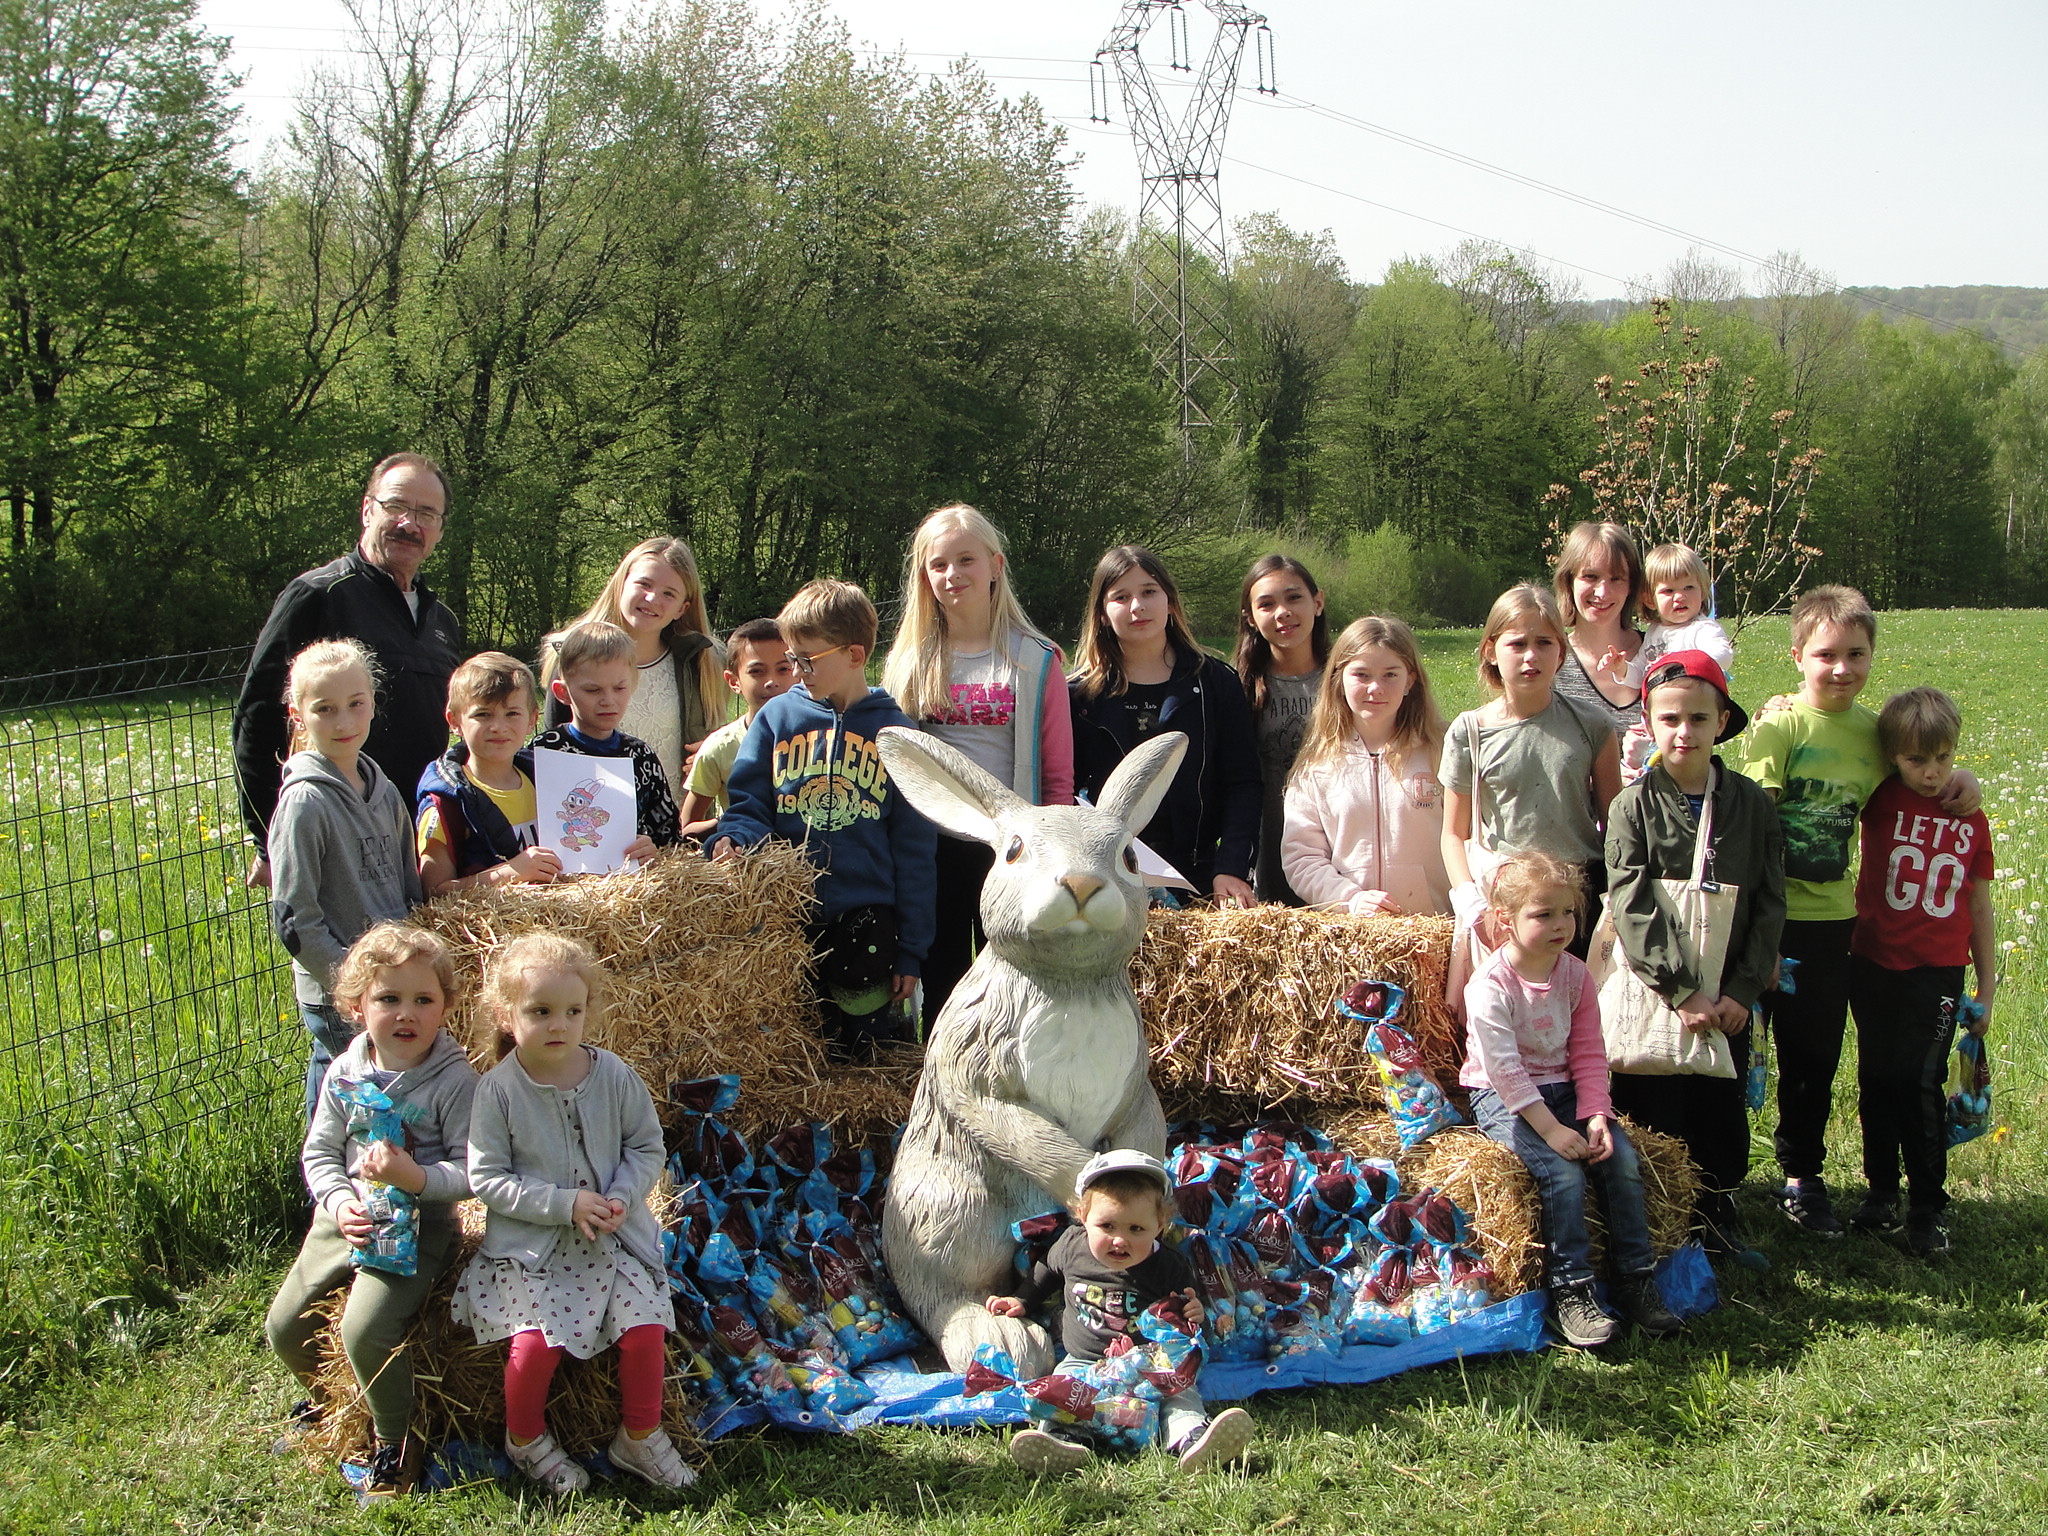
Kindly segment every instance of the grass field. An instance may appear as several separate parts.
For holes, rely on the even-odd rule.
[[[163,1304],[119,1309],[116,1327],[81,1326],[89,1344],[0,1423],[0,1528],[21,1532],[386,1530],[459,1533],[657,1529],[715,1532],[1277,1532],[1392,1528],[1404,1532],[1925,1532],[2048,1531],[2048,1092],[2037,917],[2048,861],[2048,737],[2033,660],[2048,642],[2048,613],[1888,615],[1868,699],[1917,681],[1947,686],[1965,709],[1964,763],[1981,776],[1999,842],[2001,922],[2008,970],[1993,1037],[2000,1133],[1960,1149],[1953,1161],[1955,1254],[1922,1264],[1886,1242],[1852,1236],[1830,1247],[1804,1240],[1765,1209],[1762,1151],[1745,1200],[1771,1272],[1724,1276],[1725,1305],[1667,1344],[1469,1362],[1361,1388],[1278,1394],[1251,1402],[1263,1436],[1252,1473],[1181,1482],[1161,1457],[1105,1468],[1063,1485],[1034,1485],[1010,1469],[998,1434],[887,1430],[845,1439],[753,1436],[719,1447],[699,1489],[667,1497],[605,1489],[559,1512],[497,1485],[418,1499],[401,1509],[359,1514],[332,1474],[265,1451],[292,1392],[261,1344],[260,1317],[290,1251],[288,1234],[248,1251],[204,1280],[161,1285]],[[21,1218],[9,1192],[0,1284],[33,1292],[39,1265],[67,1274],[67,1247],[94,1246],[89,1220],[51,1225],[50,1203]],[[1749,704],[1794,683],[1782,620],[1743,635],[1736,691]],[[1432,676],[1447,711],[1477,702],[1469,633],[1425,636]],[[1848,1071],[1830,1142],[1838,1186],[1857,1191]]]

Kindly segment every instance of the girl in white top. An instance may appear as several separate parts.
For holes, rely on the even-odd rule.
[[[1330,650],[1324,597],[1306,566],[1290,557],[1273,552],[1254,561],[1242,585],[1235,665],[1253,714],[1263,785],[1262,815],[1254,875],[1257,899],[1299,907],[1303,900],[1289,884],[1283,869],[1284,794],[1290,772],[1304,742]]]
[[[1435,773],[1446,726],[1436,707],[1412,630],[1400,619],[1369,616],[1354,621],[1339,637],[1328,658],[1311,723],[1286,789],[1282,854],[1287,881],[1308,903],[1364,914],[1445,914],[1451,910],[1442,846],[1443,788]]]
[[[931,513],[913,535],[906,563],[902,617],[883,669],[882,684],[905,714],[1033,804],[1071,804],[1074,790],[1072,723],[1060,651],[1027,617],[1011,586],[1003,536],[979,510],[957,503]],[[935,1019],[983,940],[978,918],[981,889],[994,855],[991,848],[941,834],[937,863],[939,930],[922,966],[925,1017]]]
[[[674,1321],[659,1229],[645,1202],[665,1163],[664,1141],[649,1090],[618,1056],[583,1043],[584,1030],[601,1003],[605,972],[585,944],[563,935],[536,931],[506,944],[487,969],[482,1004],[496,1019],[501,1059],[477,1086],[469,1123],[468,1173],[471,1190],[488,1211],[482,1245],[463,1273],[452,1299],[453,1319],[472,1328],[480,1344],[510,1338],[505,1375],[507,1455],[521,1471],[554,1494],[587,1487],[589,1475],[563,1452],[545,1429],[545,1403],[556,1366],[565,1351],[583,1360],[616,1346],[622,1422],[606,1453],[614,1465],[661,1486],[685,1487],[695,1479],[662,1429],[665,1334]]]
[[[691,761],[707,736],[724,724],[730,709],[722,649],[709,632],[698,568],[688,545],[680,539],[658,536],[629,549],[589,611],[542,641],[540,691],[546,703],[545,727],[563,725],[569,713],[551,692],[561,635],[578,624],[601,621],[619,626],[633,638],[639,679],[619,729],[646,742],[660,761],[674,800],[682,802]]]
[[[1479,676],[1497,696],[1490,704],[1458,716],[1447,733],[1440,771],[1446,792],[1442,850],[1451,885],[1450,899],[1462,928],[1478,927],[1490,901],[1471,868],[1466,843],[1474,834],[1476,799],[1485,849],[1500,856],[1534,850],[1582,867],[1594,892],[1604,889],[1603,824],[1619,783],[1619,753],[1615,734],[1605,714],[1554,687],[1569,641],[1552,593],[1527,583],[1503,594],[1492,607],[1479,648]],[[1588,933],[1582,924],[1571,951],[1582,958]]]
[[[1654,616],[1633,659],[1623,662],[1617,654],[1603,670],[1604,681],[1623,684],[1639,697],[1648,670],[1665,655],[1682,650],[1701,650],[1713,657],[1726,676],[1732,676],[1735,650],[1725,630],[1705,612],[1713,584],[1704,563],[1696,552],[1680,542],[1656,545],[1644,562],[1645,584],[1642,603]],[[1634,783],[1647,769],[1655,747],[1641,710],[1622,738],[1622,776],[1624,785]]]

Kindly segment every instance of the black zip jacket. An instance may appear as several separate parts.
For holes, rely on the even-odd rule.
[[[466,649],[462,625],[421,581],[412,585],[420,600],[417,621],[392,577],[354,549],[328,564],[298,576],[280,592],[256,642],[234,714],[233,745],[244,823],[260,844],[265,843],[279,791],[289,734],[284,697],[291,659],[308,644],[326,638],[355,638],[372,651],[382,671],[373,723],[365,749],[408,802],[426,767],[440,756],[450,741],[445,716],[448,682]]]
[[[1219,873],[1249,881],[1262,812],[1262,776],[1257,757],[1254,721],[1239,678],[1227,664],[1207,655],[1187,656],[1177,653],[1158,728],[1188,735],[1189,745],[1159,811],[1138,836],[1207,896]],[[1116,765],[1136,746],[1126,696],[1105,694],[1085,700],[1075,678],[1068,678],[1073,712],[1076,792],[1095,802]]]

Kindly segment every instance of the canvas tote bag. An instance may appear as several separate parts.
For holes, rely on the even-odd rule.
[[[1618,935],[1600,950],[1609,960],[1598,994],[1608,1060],[1612,1071],[1643,1075],[1699,1075],[1733,1079],[1736,1075],[1728,1038],[1718,1029],[1698,1031],[1687,1028],[1674,1009],[1635,973]],[[1689,880],[1660,879],[1658,883],[1676,911],[1681,950],[1698,973],[1701,990],[1717,995],[1725,964],[1739,887],[1705,880],[1705,865],[1711,846],[1715,795],[1721,770],[1717,763],[1702,809]],[[1602,937],[1612,935],[1611,914],[1601,925]]]

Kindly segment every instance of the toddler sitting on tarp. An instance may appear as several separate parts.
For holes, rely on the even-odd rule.
[[[1077,1177],[1073,1211],[1077,1224],[1063,1232],[1043,1259],[1033,1265],[1020,1295],[991,1296],[985,1305],[996,1315],[1026,1318],[1057,1289],[1061,1300],[1061,1337],[1064,1355],[1054,1374],[1081,1374],[1117,1350],[1142,1344],[1139,1321],[1148,1308],[1169,1297],[1184,1298],[1183,1314],[1191,1328],[1200,1329],[1203,1313],[1190,1268],[1179,1253],[1158,1241],[1172,1217],[1171,1179],[1161,1162],[1140,1150],[1125,1149],[1097,1154]],[[1161,1442],[1186,1472],[1243,1455],[1255,1430],[1245,1410],[1233,1407],[1212,1419],[1192,1382],[1165,1399],[1161,1410]],[[1074,1472],[1093,1459],[1094,1448],[1083,1435],[1055,1425],[1018,1431],[1010,1445],[1018,1466],[1037,1474]]]

